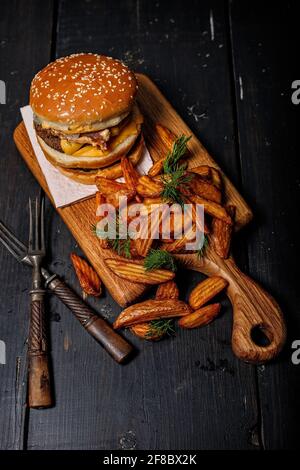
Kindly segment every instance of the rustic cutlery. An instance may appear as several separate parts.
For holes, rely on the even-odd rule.
[[[117,363],[124,363],[133,352],[133,347],[115,331],[111,327],[104,319],[100,317],[72,290],[55,274],[51,274],[42,266],[41,271],[45,281],[45,287],[49,288],[72,312],[89,334],[91,334],[105,349],[113,358]],[[31,262],[28,256],[26,247],[0,220],[0,241],[7,249],[18,261],[30,266]]]
[[[43,287],[41,269],[41,264],[46,253],[44,231],[44,200],[39,196],[33,201],[29,198],[29,213],[30,217],[29,232],[28,258],[32,266],[32,289],[30,293],[31,298],[30,319],[28,346],[28,404],[30,408],[45,408],[51,406],[53,402],[51,394],[51,389],[49,368],[48,345],[46,330],[46,322],[44,304],[45,289]]]

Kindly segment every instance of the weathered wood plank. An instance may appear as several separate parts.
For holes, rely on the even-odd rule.
[[[297,428],[300,412],[299,401],[300,387],[299,368],[291,363],[292,341],[300,338],[300,325],[298,309],[300,298],[297,283],[299,276],[297,262],[299,258],[297,247],[300,235],[300,229],[297,216],[300,198],[298,163],[298,133],[297,129],[299,110],[291,101],[291,83],[298,78],[296,54],[297,11],[295,2],[276,3],[269,5],[256,1],[241,2],[233,0],[230,4],[230,18],[234,68],[240,151],[243,185],[256,215],[252,231],[249,235],[249,273],[265,286],[278,300],[288,321],[288,338],[285,352],[277,362],[258,368],[258,381],[262,411],[261,430],[265,447],[271,449],[298,447]]]
[[[52,1],[37,2],[30,0],[26,2],[6,0],[1,2],[0,29],[0,79],[6,83],[6,104],[0,106],[0,146],[1,150],[0,167],[0,218],[13,228],[25,241],[28,236],[28,230],[26,205],[28,196],[39,187],[22,161],[12,139],[13,130],[20,120],[19,107],[28,103],[28,92],[31,79],[35,72],[49,61],[52,30]],[[22,449],[24,436],[26,362],[26,343],[29,313],[29,300],[28,291],[30,287],[27,269],[19,265],[1,246],[0,251],[0,280],[1,290],[0,339],[6,342],[6,365],[0,365],[0,449]]]

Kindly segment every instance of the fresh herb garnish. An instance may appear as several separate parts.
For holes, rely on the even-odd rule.
[[[198,250],[197,251],[197,255],[200,259],[201,258],[204,256],[205,252],[206,249],[209,243],[209,241],[207,235],[204,235],[203,243],[201,248]]]
[[[124,227],[123,222],[120,221],[120,216],[118,212],[116,215],[116,230],[111,233],[107,230],[98,230],[96,225],[92,225],[92,230],[97,237],[108,240],[109,246],[121,256],[123,256],[127,258],[131,258],[131,254],[130,250],[131,246],[131,240],[126,230],[127,235],[125,239],[123,235],[124,231]],[[122,237],[119,235],[122,234]]]
[[[146,334],[146,337],[150,337],[156,335],[160,336],[164,335],[168,335],[170,336],[175,334],[174,323],[173,319],[159,319],[157,320],[153,320],[149,322],[149,330]]]
[[[188,183],[192,179],[193,175],[185,175],[186,165],[182,164],[184,165],[181,166],[171,174],[166,175],[162,175],[161,179],[162,179],[164,186],[161,195],[162,198],[165,202],[170,201],[181,205],[182,207],[184,204],[184,198],[180,190],[180,186]]]
[[[180,187],[181,186],[187,183],[192,179],[193,175],[185,175],[186,167],[187,167],[186,163],[179,165],[179,161],[185,154],[187,150],[187,143],[190,139],[192,137],[183,135],[175,140],[172,150],[168,153],[163,166],[164,173],[161,177],[164,186],[162,191],[161,196],[164,201],[177,203],[183,206],[184,202],[183,194],[181,194]]]
[[[190,140],[191,136],[188,136],[182,135],[175,140],[172,149],[167,155],[166,159],[165,159],[163,168],[165,174],[169,174],[172,173],[178,169],[178,163],[180,159],[184,156],[187,150],[187,142]]]
[[[175,272],[177,268],[175,261],[171,254],[165,250],[155,249],[151,249],[149,253],[145,259],[144,260],[144,266],[146,270],[151,270],[160,268],[165,267],[163,268],[168,269]]]
[[[131,240],[130,238],[124,239],[116,238],[114,239],[108,239],[108,242],[112,249],[118,253],[118,255],[123,256],[127,258],[131,258],[131,254],[130,250],[131,246]]]

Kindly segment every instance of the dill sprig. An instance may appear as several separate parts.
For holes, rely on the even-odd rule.
[[[179,161],[185,154],[187,150],[187,143],[190,139],[192,137],[183,135],[175,140],[172,150],[168,153],[164,163],[163,169],[164,173],[161,178],[163,183],[163,189],[161,193],[161,196],[164,201],[177,203],[183,206],[184,202],[184,199],[180,191],[180,186],[186,184],[192,179],[193,175],[186,175],[185,172],[187,166],[186,163],[179,165]]]
[[[155,249],[151,249],[149,253],[145,259],[144,260],[144,266],[146,271],[150,270],[162,268],[168,269],[175,272],[177,268],[175,261],[171,254],[165,250]]]
[[[184,204],[184,198],[180,190],[180,186],[188,183],[192,179],[193,175],[185,175],[186,165],[183,165],[179,167],[171,174],[166,175],[162,175],[161,179],[162,179],[164,186],[161,195],[162,198],[165,202],[170,201],[181,205],[182,207]]]
[[[120,216],[117,212],[116,219],[116,231],[112,233],[109,233],[109,230],[105,230],[101,231],[97,230],[97,226],[92,224],[92,230],[97,237],[107,240],[111,248],[119,254],[117,255],[123,256],[127,258],[131,258],[131,254],[130,250],[131,246],[131,240],[127,232],[126,238],[120,238],[120,235],[123,231],[123,224],[120,220]]]
[[[114,239],[108,239],[108,242],[111,248],[119,254],[117,255],[123,256],[127,258],[131,258],[131,254],[130,250],[131,246],[131,239],[129,238],[124,239],[116,238]]]
[[[167,155],[166,159],[165,159],[163,168],[165,174],[169,174],[172,173],[178,169],[178,163],[180,159],[184,156],[187,150],[187,144],[191,137],[192,136],[188,136],[182,135],[176,139],[173,145],[172,149]]]
[[[175,334],[174,323],[173,319],[160,319],[156,320],[153,320],[149,322],[149,329],[146,335],[146,337],[150,337],[153,335],[157,335],[161,336],[163,335],[167,335],[171,336]]]
[[[207,247],[209,243],[209,241],[207,235],[204,235],[204,238],[202,247],[198,250],[197,251],[197,256],[200,258],[202,258],[204,255]]]

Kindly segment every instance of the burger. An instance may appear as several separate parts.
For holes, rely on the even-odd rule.
[[[103,55],[81,53],[59,58],[37,73],[32,82],[30,90],[30,104],[33,111],[35,129],[38,141],[47,159],[63,173],[71,178],[86,184],[94,184],[96,176],[101,175],[114,178],[121,175],[120,167],[116,164],[125,154],[136,164],[141,155],[141,127],[143,119],[135,100],[138,86],[134,73],[120,61]]]

